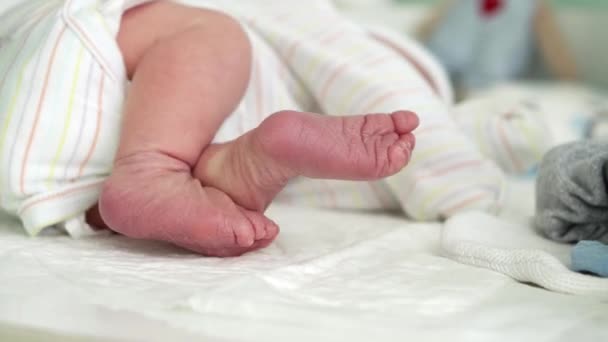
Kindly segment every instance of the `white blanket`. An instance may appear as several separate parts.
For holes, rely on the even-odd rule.
[[[557,243],[542,237],[526,224],[513,224],[481,212],[471,212],[458,215],[450,219],[445,225],[442,235],[442,247],[446,256],[467,264],[486,268],[506,274],[520,281],[533,283],[550,290],[566,293],[593,296],[608,303],[608,279],[587,275],[580,274],[569,269],[571,246]]]
[[[517,282],[499,273],[458,263],[440,256],[439,242],[440,224],[411,223],[398,216],[367,213],[334,212],[312,209],[274,206],[270,213],[283,228],[281,236],[270,248],[234,259],[203,258],[163,244],[136,241],[117,236],[100,237],[76,240],[63,236],[27,238],[15,222],[3,219],[0,230],[0,324],[23,325],[67,335],[75,334],[105,338],[137,338],[141,340],[166,340],[169,335],[185,340],[205,337],[233,341],[343,341],[396,340],[505,341],[524,340],[555,341],[598,341],[608,339],[608,304],[591,297],[562,295]]]

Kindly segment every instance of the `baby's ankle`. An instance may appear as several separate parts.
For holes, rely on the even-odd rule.
[[[126,169],[135,172],[149,171],[153,169],[159,170],[179,172],[190,172],[191,168],[186,162],[161,151],[149,150],[144,151],[139,151],[126,155],[117,157],[114,162],[113,170],[117,170]]]

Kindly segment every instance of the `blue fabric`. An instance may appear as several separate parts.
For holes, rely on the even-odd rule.
[[[608,246],[598,241],[579,241],[574,247],[571,254],[572,260],[572,269],[581,272],[590,272],[602,277],[608,277]]]
[[[458,0],[449,10],[428,41],[428,47],[442,63],[453,77],[461,81],[465,87],[473,89],[489,86],[498,82],[514,78],[523,72],[528,65],[533,55],[533,17],[537,9],[537,0],[504,0],[504,7],[494,15],[490,17],[485,17],[481,14],[480,5],[480,0]]]

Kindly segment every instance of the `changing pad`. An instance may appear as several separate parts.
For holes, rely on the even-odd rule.
[[[178,336],[180,340],[199,339],[226,341],[345,341],[394,340],[507,341],[536,339],[540,341],[598,341],[608,339],[608,304],[591,297],[579,297],[555,293],[520,283],[502,274],[458,263],[440,256],[439,244],[440,224],[407,222],[403,217],[384,214],[340,212],[275,205],[269,213],[282,227],[282,234],[271,247],[239,258],[224,259],[200,257],[161,243],[136,241],[113,235],[76,240],[63,236],[27,238],[14,221],[3,219],[0,228],[0,322],[14,326],[26,326],[67,336],[161,340]]]

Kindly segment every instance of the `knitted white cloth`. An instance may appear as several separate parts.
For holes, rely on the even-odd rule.
[[[570,263],[569,256],[572,246],[558,243],[543,238],[536,233],[530,224],[512,222],[480,212],[469,212],[456,215],[445,223],[442,234],[441,244],[444,255],[459,262],[500,272],[519,281],[532,283],[549,290],[570,294],[595,296],[608,303],[608,279],[573,272],[568,268]]]

